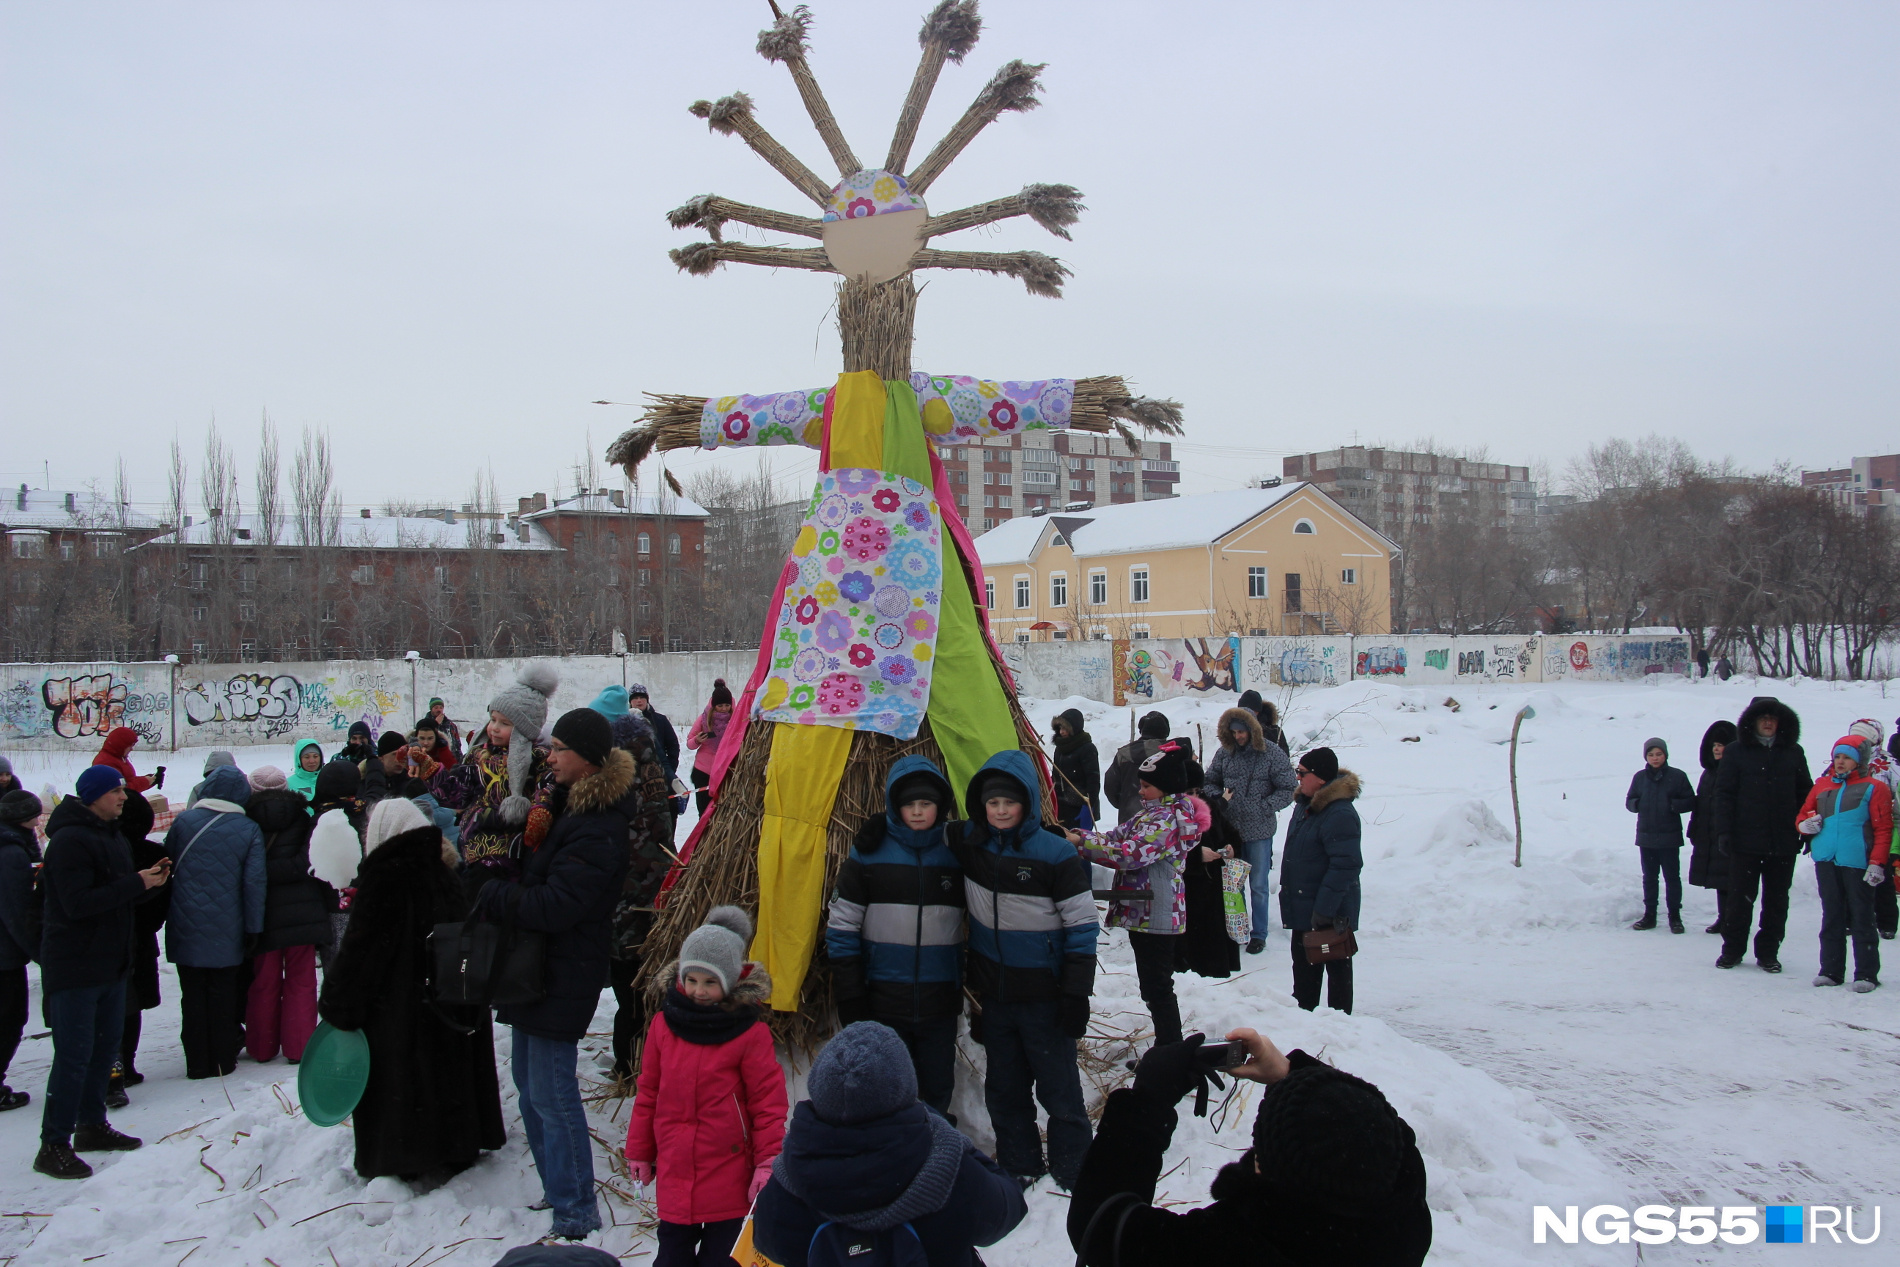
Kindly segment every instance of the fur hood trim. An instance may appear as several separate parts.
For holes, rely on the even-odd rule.
[[[1232,751],[1235,747],[1231,731],[1234,724],[1241,723],[1247,727],[1250,737],[1249,746],[1256,751],[1265,751],[1264,731],[1258,718],[1251,710],[1236,707],[1225,710],[1220,716],[1218,734],[1222,748]]]
[[[615,748],[609,752],[606,762],[596,772],[577,781],[569,790],[565,812],[574,813],[589,813],[608,809],[619,803],[635,785],[637,770],[630,754],[623,749]]]
[[[1308,807],[1309,814],[1319,812],[1335,802],[1356,800],[1361,791],[1362,786],[1360,778],[1352,771],[1342,768],[1337,777],[1325,785],[1311,797]]]
[[[770,972],[760,962],[748,960],[742,965],[740,978],[728,997],[728,1001],[738,1004],[753,1004],[763,1011],[768,1008],[773,986]],[[664,980],[670,985],[677,984],[680,975],[679,962],[677,958],[668,965]]]

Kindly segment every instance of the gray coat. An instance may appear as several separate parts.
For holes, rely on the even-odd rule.
[[[262,830],[243,812],[251,794],[246,776],[233,766],[216,769],[206,780],[200,804],[180,815],[168,831],[164,847],[175,864],[170,911],[166,926],[167,958],[182,967],[229,968],[243,962],[245,937],[263,932],[267,891],[266,851]]]
[[[1227,821],[1246,843],[1273,839],[1277,828],[1277,812],[1292,804],[1299,782],[1287,754],[1276,744],[1266,742],[1258,719],[1249,709],[1233,708],[1222,713],[1219,725],[1221,747],[1207,767],[1203,795],[1212,802],[1230,788],[1234,797],[1222,802]],[[1251,739],[1245,748],[1235,746],[1230,728],[1238,722],[1247,725]]]

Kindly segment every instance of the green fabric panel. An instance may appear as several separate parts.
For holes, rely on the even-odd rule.
[[[945,756],[948,778],[961,810],[965,790],[980,768],[996,753],[1021,746],[1002,683],[992,660],[966,576],[950,532],[943,532],[943,591],[936,648],[936,665],[927,712],[934,738]]]
[[[927,442],[915,393],[906,381],[885,380],[887,394],[883,441],[883,471],[900,474],[930,487],[932,480]]]

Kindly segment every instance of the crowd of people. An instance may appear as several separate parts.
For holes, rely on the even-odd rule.
[[[140,1147],[106,1119],[137,1084],[138,1017],[159,1003],[159,944],[175,967],[187,1078],[225,1077],[241,1059],[299,1061],[319,1019],[367,1038],[370,1080],[351,1118],[358,1174],[410,1179],[457,1172],[506,1142],[493,1024],[511,1028],[508,1062],[554,1243],[583,1238],[601,1226],[577,1060],[604,986],[615,993],[614,1076],[634,1098],[624,1152],[636,1181],[656,1186],[661,1264],[725,1262],[749,1213],[753,1248],[781,1266],[835,1261],[913,1237],[930,1261],[967,1261],[1023,1218],[1025,1190],[1044,1175],[1084,1204],[1151,1202],[1157,1161],[1202,1038],[1185,1036],[1171,978],[1184,969],[1224,977],[1265,944],[1264,885],[1237,941],[1222,898],[1222,868],[1245,858],[1269,869],[1278,814],[1293,805],[1279,904],[1293,946],[1295,994],[1311,1008],[1329,970],[1331,1006],[1350,1009],[1350,961],[1307,965],[1301,935],[1357,921],[1357,780],[1324,748],[1293,761],[1257,698],[1223,716],[1219,750],[1207,765],[1153,713],[1106,773],[1079,711],[1055,719],[1056,828],[1045,823],[1042,775],[1023,750],[997,752],[960,791],[926,758],[905,757],[889,771],[884,809],[862,828],[829,896],[825,941],[841,1030],[809,1073],[809,1099],[792,1107],[765,1020],[771,979],[747,954],[754,930],[745,910],[719,907],[685,940],[653,1016],[635,983],[684,796],[677,734],[640,686],[614,687],[549,723],[554,670],[535,664],[489,701],[486,724],[464,736],[438,699],[408,730],[353,726],[338,752],[299,742],[287,772],[214,751],[161,843],[145,793],[164,782],[132,769],[136,732],[116,731],[46,821],[41,858],[39,798],[15,785],[0,797],[0,1057],[10,1058],[26,1019],[27,962],[38,961],[53,1050],[35,1169],[62,1179],[91,1174],[80,1153]],[[1127,930],[1155,1037],[1130,1090],[1116,1093],[1097,1139],[1083,1095],[1077,1044],[1088,1031],[1099,941],[1095,866],[1112,868],[1106,925]],[[431,931],[472,919],[540,937],[542,982],[534,1001],[488,1008],[439,1000],[431,984]],[[958,1130],[952,1107],[965,1006],[987,1057],[983,1091],[996,1142],[993,1160]],[[1359,1094],[1373,1105],[1421,1256],[1430,1236],[1420,1177],[1403,1166],[1410,1136],[1373,1089],[1340,1074],[1356,1091],[1277,1093],[1280,1100]],[[1091,1261],[1113,1261],[1178,1214],[1150,1209],[1147,1217],[1071,1218],[1077,1245]],[[1236,1074],[1295,1088],[1317,1064],[1242,1030],[1250,1056]],[[733,708],[723,681],[685,734],[700,790]],[[1216,1185],[1217,1211],[1288,1198],[1262,1153],[1247,1173]],[[0,1112],[31,1100],[0,1082]],[[1263,1105],[1257,1145],[1273,1137]],[[1120,821],[1101,822],[1103,794]]]
[[[1692,789],[1685,773],[1669,764],[1669,747],[1662,737],[1644,740],[1645,765],[1632,778],[1625,805],[1637,818],[1636,840],[1642,859],[1644,913],[1631,927],[1643,931],[1658,927],[1659,908],[1671,933],[1685,933],[1680,851],[1685,839],[1681,815],[1688,813],[1689,884],[1715,890],[1716,919],[1705,931],[1723,937],[1715,967],[1733,970],[1751,948],[1758,968],[1778,975],[1792,883],[1801,854],[1811,855],[1822,911],[1816,987],[1838,987],[1847,982],[1848,946],[1852,945],[1852,991],[1865,994],[1879,988],[1879,942],[1900,930],[1900,896],[1891,864],[1895,830],[1895,794],[1900,791],[1900,732],[1883,747],[1884,728],[1876,718],[1858,718],[1834,744],[1817,776],[1801,744],[1801,720],[1792,708],[1772,696],[1755,697],[1735,723],[1720,719],[1709,726],[1700,741],[1700,780]]]

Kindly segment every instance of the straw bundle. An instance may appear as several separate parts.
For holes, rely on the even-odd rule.
[[[911,191],[920,197],[977,135],[1003,112],[1025,112],[1038,106],[1039,75],[1047,64],[1030,64],[1016,58],[1000,68],[959,120],[908,178]]]
[[[922,57],[902,106],[884,168],[893,172],[903,172],[923,114],[945,61],[960,63],[978,40],[983,25],[977,10],[977,0],[942,0],[926,18],[919,34]]]
[[[721,787],[717,806],[691,858],[658,913],[642,950],[642,986],[656,1008],[670,982],[666,975],[685,937],[702,923],[713,905],[736,904],[756,915],[759,898],[757,852],[762,823],[766,775],[774,722],[751,721],[740,750]],[[838,871],[862,822],[884,810],[884,784],[891,766],[899,757],[918,754],[944,766],[926,717],[915,740],[901,741],[870,731],[855,731],[829,823],[823,904],[813,916],[821,930]],[[836,1030],[828,964],[823,957],[822,934],[802,991],[798,1013],[767,1013],[776,1040],[810,1052]],[[1038,749],[1039,738],[1012,693],[1008,699],[1022,747]],[[1046,821],[1052,821],[1054,798],[1045,773],[1042,795]]]
[[[781,232],[816,239],[822,237],[822,220],[744,204],[711,193],[697,197],[667,213],[668,224],[675,229],[698,227],[708,232],[716,243],[723,243],[722,229],[725,223],[734,221],[776,232]]]
[[[1005,274],[1019,278],[1031,294],[1060,299],[1064,279],[1074,274],[1053,257],[1034,251],[999,252],[948,251],[925,247],[912,258],[911,268],[954,268]]]
[[[917,293],[911,275],[906,274],[879,284],[870,284],[862,279],[851,279],[838,287],[837,308],[843,347],[843,365],[846,372],[873,370],[886,380],[905,380],[909,378]]]
[[[1084,207],[1080,201],[1082,193],[1070,185],[1032,184],[1026,186],[1018,194],[929,218],[925,228],[926,236],[938,236],[988,224],[1021,215],[1028,215],[1047,231],[1066,240],[1072,239],[1067,227],[1076,223]]]
[[[760,32],[756,49],[765,60],[783,62],[790,72],[808,113],[843,175],[849,176],[857,172],[861,166],[843,135],[838,123],[807,62],[808,34],[811,16],[808,6],[800,4],[789,13],[781,13],[774,2],[775,23]]]
[[[709,128],[727,135],[737,133],[757,154],[822,208],[828,202],[831,188],[763,128],[753,116],[753,104],[749,95],[739,92],[715,102],[700,100],[689,106],[689,113],[708,120]]]
[[[683,271],[696,276],[708,275],[722,262],[736,262],[772,267],[790,267],[818,271],[835,272],[823,247],[805,248],[757,245],[734,242],[704,242],[670,250],[669,257]]]

